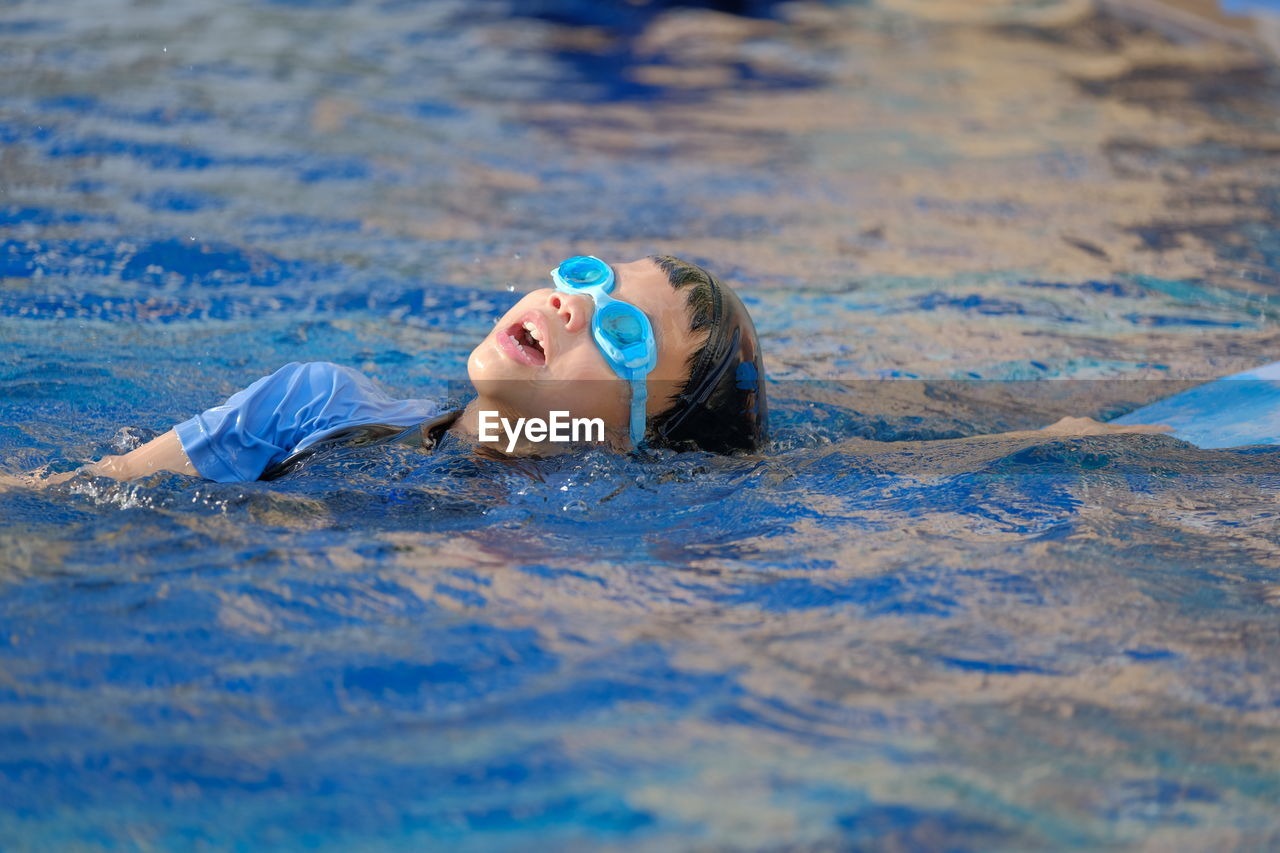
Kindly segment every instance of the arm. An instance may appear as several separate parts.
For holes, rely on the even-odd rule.
[[[980,433],[963,437],[936,439],[927,439],[919,441],[897,441],[881,442],[868,440],[868,444],[928,444],[948,442],[978,443],[1006,439],[1038,440],[1043,441],[1053,437],[1070,438],[1097,435],[1130,434],[1165,434],[1173,432],[1173,427],[1161,424],[1137,424],[1125,425],[1101,422],[1087,417],[1063,417],[1054,423],[1038,429],[1009,431],[997,433]]]
[[[1159,424],[1140,424],[1124,425],[1100,422],[1089,417],[1063,417],[1054,423],[1035,430],[1021,430],[996,433],[985,433],[954,439],[935,439],[939,441],[973,442],[997,439],[1038,439],[1043,440],[1050,437],[1079,437],[1097,435],[1128,434],[1163,434],[1173,432],[1173,427]]]
[[[146,476],[159,471],[170,471],[222,482],[243,482],[257,479],[266,468],[287,457],[292,450],[337,429],[360,424],[384,423],[407,426],[439,413],[438,405],[425,400],[392,400],[361,373],[327,362],[295,363],[288,364],[231,396],[227,401],[175,426],[172,430],[124,455],[106,457],[79,470],[90,474],[124,480]],[[41,487],[65,481],[78,472],[67,472],[43,478],[37,473],[15,476],[0,474],[0,491],[7,486]]]
[[[126,454],[106,457],[75,470],[43,476],[43,468],[28,474],[14,475],[0,474],[0,492],[13,488],[42,488],[67,481],[81,472],[123,480],[141,477],[160,471],[170,471],[195,476],[200,475],[183,449],[175,431],[171,430]]]
[[[1088,417],[1068,417],[1060,419],[1054,423],[1038,429],[979,434],[957,439],[941,439],[949,441],[968,441],[992,439],[1041,439],[1052,436],[1057,437],[1079,437],[1095,435],[1126,434],[1138,433],[1145,434],[1162,434],[1172,432],[1172,427],[1160,424],[1140,424],[1124,425],[1100,422]]]
[[[106,457],[81,469],[87,473],[122,480],[142,477],[158,471],[168,471],[199,477],[199,473],[184,450],[175,431],[171,430],[126,454]]]
[[[91,473],[122,478],[142,476],[160,470],[188,473],[219,482],[244,482],[258,479],[263,472],[295,450],[337,430],[356,425],[383,423],[406,427],[438,413],[436,404],[419,400],[393,400],[360,372],[327,362],[293,363],[286,365],[235,394],[225,402],[175,426],[172,431],[127,455],[104,460]]]
[[[1127,433],[1138,433],[1153,434],[1173,432],[1173,427],[1161,424],[1141,424],[1125,425],[1105,423],[1086,417],[1063,417],[1058,421],[1039,430],[1022,433],[1009,433],[1005,435],[1034,435],[1038,433],[1070,437],[1092,435]]]
[[[171,471],[226,482],[253,480],[272,461],[282,456],[314,426],[314,415],[322,410],[334,391],[352,384],[336,365],[291,363],[233,395],[224,404],[208,409],[129,453],[105,457],[78,470],[87,473],[126,481],[160,471]],[[42,477],[40,472],[0,481],[0,485],[44,487],[67,480],[79,471]]]

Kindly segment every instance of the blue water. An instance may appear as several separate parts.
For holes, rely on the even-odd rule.
[[[1200,382],[1280,358],[1276,70],[1247,47],[1199,42],[1070,3],[616,4],[571,2],[15,2],[0,5],[0,474],[63,469],[134,446],[288,361],[327,360],[357,367],[404,396],[463,398],[466,353],[504,310],[570,253],[627,259],[664,251],[705,263],[740,288],[762,331],[775,433],[756,456],[582,454],[504,465],[449,441],[432,455],[397,447],[337,452],[273,483],[219,485],[168,473],[125,484],[82,475],[50,488],[0,487],[0,850],[793,850],[1266,849],[1280,845],[1279,447],[1203,450],[1164,435],[980,437],[1078,415],[1111,418]]]

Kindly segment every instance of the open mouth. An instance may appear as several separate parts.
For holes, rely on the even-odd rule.
[[[531,365],[541,366],[546,364],[546,354],[541,333],[533,320],[526,320],[521,323],[512,324],[503,332],[501,341],[505,350],[518,360]]]

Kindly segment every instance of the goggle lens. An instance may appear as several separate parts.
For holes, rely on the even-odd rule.
[[[592,257],[578,256],[567,260],[561,263],[558,269],[560,277],[567,285],[575,287],[590,287],[604,282],[609,275],[609,267],[602,262]]]
[[[636,316],[635,310],[629,306],[618,303],[609,304],[600,312],[599,321],[601,331],[622,347],[633,345],[644,339],[645,335],[645,330],[640,318]]]

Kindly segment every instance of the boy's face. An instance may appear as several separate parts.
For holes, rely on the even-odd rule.
[[[626,437],[630,416],[630,385],[616,374],[595,343],[590,327],[594,306],[591,296],[545,288],[527,294],[499,320],[492,332],[473,350],[468,360],[468,374],[479,395],[479,407],[498,410],[504,417],[548,418],[551,411],[568,411],[573,418],[602,418],[609,432]],[[648,377],[648,416],[662,412],[688,377],[688,360],[705,340],[705,333],[690,333],[690,315],[683,295],[672,288],[665,273],[651,260],[643,259],[613,266],[617,282],[609,296],[630,303],[644,312],[652,323],[657,349],[657,365]]]

